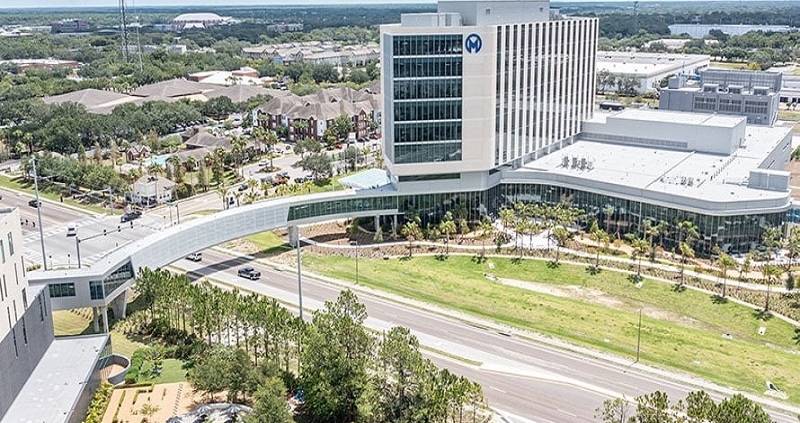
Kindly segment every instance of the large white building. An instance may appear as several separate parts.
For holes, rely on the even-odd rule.
[[[388,171],[397,181],[437,179],[449,173],[471,180],[468,190],[486,186],[491,171],[508,164],[518,164],[579,133],[580,121],[591,115],[594,95],[594,72],[598,22],[592,18],[550,20],[549,2],[543,1],[439,1],[437,13],[402,14],[400,24],[381,26],[382,58],[382,90],[385,108],[383,119],[384,149]]]
[[[634,78],[636,82],[635,91],[640,94],[650,91],[654,92],[659,89],[661,81],[668,76],[679,75],[697,75],[700,71],[709,67],[710,63],[710,56],[706,55],[681,54],[673,53],[620,52],[612,51],[600,51],[597,57],[597,72],[607,72],[614,78]],[[616,92],[619,87],[611,81],[606,84],[601,77],[599,89],[604,92]]]
[[[72,423],[82,421],[94,390],[98,385],[111,353],[108,334],[92,336],[72,337],[55,339],[49,297],[75,294],[74,284],[28,285],[22,251],[23,239],[18,209],[0,209],[0,422]]]

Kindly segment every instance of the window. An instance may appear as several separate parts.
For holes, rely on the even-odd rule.
[[[104,299],[103,286],[102,281],[90,281],[89,284],[90,296],[92,300]]]
[[[28,343],[27,334],[26,323],[23,315],[21,322],[22,321],[23,340],[25,345],[29,344]]]
[[[22,297],[24,309],[26,309],[27,311],[28,305],[26,290],[23,287],[22,293]]]
[[[9,232],[7,235],[9,251],[9,256],[13,256],[14,254],[14,249],[12,233]]]
[[[57,283],[48,285],[50,298],[72,297],[76,296],[74,283]]]
[[[0,240],[0,256],[2,259],[2,263],[5,263],[6,259],[5,252],[4,244],[2,240]]]
[[[18,347],[17,343],[16,334],[14,329],[12,326],[11,330],[13,341],[15,352],[15,357],[19,357]]]
[[[449,173],[447,174],[416,175],[402,176],[399,177],[399,182],[413,182],[424,181],[447,180],[460,179],[460,173]]]

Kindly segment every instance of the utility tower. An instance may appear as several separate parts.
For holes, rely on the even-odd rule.
[[[127,17],[126,15],[127,11],[126,0],[119,0],[119,14],[120,22],[119,27],[121,32],[122,40],[122,46],[121,44],[123,60],[128,63],[129,53],[128,28],[127,27]]]
[[[634,36],[638,34],[639,30],[638,23],[638,13],[639,1],[634,1],[633,6],[633,21],[634,29],[633,34]],[[125,0],[120,0],[123,1]]]

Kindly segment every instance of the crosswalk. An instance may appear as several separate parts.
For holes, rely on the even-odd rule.
[[[46,227],[43,232],[48,260],[48,268],[64,268],[77,266],[77,248],[75,239],[66,237],[66,229],[68,224],[74,224],[81,239],[103,233],[104,228],[112,237],[104,242],[96,239],[103,247],[101,251],[97,251],[98,246],[88,249],[96,251],[90,254],[81,247],[82,256],[81,261],[84,266],[94,263],[111,252],[137,239],[161,230],[170,223],[163,222],[161,216],[144,216],[134,221],[134,233],[129,232],[130,223],[120,223],[119,216],[98,216],[64,224],[56,227]],[[23,237],[25,259],[28,265],[41,265],[42,259],[40,236],[38,229],[34,230],[28,226],[29,231]],[[116,236],[118,226],[123,228],[121,236]]]

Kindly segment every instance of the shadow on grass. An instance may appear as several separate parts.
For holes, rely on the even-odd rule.
[[[773,317],[771,313],[771,312],[763,310],[757,310],[752,312],[752,314],[755,319],[762,321],[768,321],[772,319]]]
[[[551,260],[547,262],[547,267],[550,269],[556,269],[560,268],[560,263],[554,260]]]
[[[717,294],[714,294],[710,297],[713,304],[721,305],[722,304],[726,304],[728,303],[728,299]]]
[[[522,259],[519,257],[515,257],[510,260],[510,261],[512,264],[519,265],[522,263]]]
[[[641,275],[633,274],[629,274],[627,277],[628,281],[634,284],[637,284],[643,281],[643,277]]]
[[[436,254],[435,256],[435,260],[442,262],[448,260],[449,256],[442,254]]]
[[[486,257],[484,256],[472,256],[471,261],[476,264],[481,264],[487,261]]]
[[[265,249],[258,252],[255,256],[258,258],[278,255],[284,253],[293,249],[288,243],[284,243],[284,244],[271,247]]]
[[[596,266],[592,265],[593,266],[586,267],[585,270],[586,273],[593,276],[596,275],[600,274],[602,271],[602,269]]]
[[[408,255],[404,255],[399,258],[400,261],[410,261],[412,257],[413,256]]]
[[[684,285],[680,284],[677,284],[673,285],[672,291],[678,293],[683,293],[685,290],[686,292],[686,287]]]

